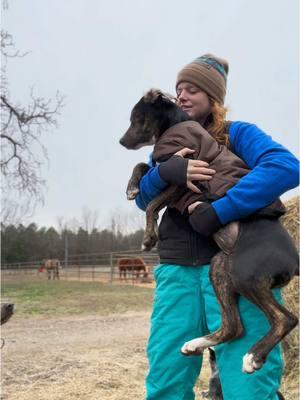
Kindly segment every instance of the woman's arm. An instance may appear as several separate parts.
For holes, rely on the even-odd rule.
[[[212,203],[212,206],[222,224],[245,217],[270,204],[277,198],[287,191],[299,185],[299,162],[293,154],[281,145],[273,141],[271,137],[267,135],[255,125],[243,122],[233,122],[230,128],[230,142],[232,146],[232,151],[242,158],[251,170],[251,172],[245,176],[232,188],[228,191],[224,197]]]

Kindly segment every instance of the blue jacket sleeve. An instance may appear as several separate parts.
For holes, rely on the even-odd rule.
[[[144,211],[149,203],[163,191],[168,185],[160,176],[158,170],[158,166],[150,168],[146,175],[144,175],[140,182],[139,187],[140,191],[135,200],[136,203],[139,208]],[[152,158],[150,154],[150,159],[149,164],[151,167],[152,163]]]
[[[235,122],[231,124],[229,134],[232,151],[245,161],[245,162],[252,171],[244,177],[220,199],[212,203],[214,209],[222,224],[225,224],[252,214],[259,209],[263,208],[271,203],[277,198],[287,191],[299,185],[299,162],[295,156],[282,146],[274,141],[255,125],[243,122]]]

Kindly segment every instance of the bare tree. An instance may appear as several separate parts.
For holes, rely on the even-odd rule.
[[[0,165],[2,178],[1,182],[2,192],[2,222],[6,223],[3,217],[8,217],[10,223],[12,218],[21,217],[33,210],[36,204],[43,201],[44,196],[45,180],[41,177],[40,167],[47,159],[47,151],[41,140],[42,134],[50,128],[57,127],[57,118],[63,106],[63,97],[57,92],[55,100],[51,100],[35,96],[32,89],[30,102],[26,105],[18,103],[11,98],[9,91],[9,87],[6,73],[8,60],[12,58],[24,57],[27,53],[21,53],[15,50],[12,36],[6,30],[1,30],[1,94],[0,98],[1,120],[1,161]]]
[[[98,216],[98,212],[94,210],[95,211],[90,210],[87,206],[84,206],[82,210],[82,218],[83,228],[89,233],[91,233],[97,226]]]
[[[117,208],[111,212],[107,219],[107,223],[106,224],[112,232],[116,235],[120,233],[124,235],[128,235],[140,229],[144,229],[145,225],[145,213],[141,211],[135,206],[130,211],[126,211],[123,209]]]
[[[66,219],[66,218],[62,216],[58,216],[56,217],[57,223],[57,229],[60,235],[67,231],[72,231],[70,232],[76,233],[78,230],[80,226],[80,222],[75,218]]]

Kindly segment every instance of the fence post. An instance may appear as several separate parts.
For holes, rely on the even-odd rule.
[[[113,281],[113,253],[110,253],[110,282],[112,285]]]
[[[69,267],[68,266],[68,240],[67,231],[65,231],[65,268]]]

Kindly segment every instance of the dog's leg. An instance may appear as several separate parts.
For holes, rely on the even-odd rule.
[[[252,283],[251,287],[247,290],[240,291],[241,295],[242,295],[252,302],[265,313],[269,321],[271,328],[267,334],[262,339],[252,346],[248,353],[243,358],[243,371],[250,374],[261,368],[266,360],[267,356],[274,346],[282,340],[298,323],[298,318],[276,301],[270,288],[264,287],[266,288],[255,287]]]
[[[147,173],[150,168],[150,166],[144,163],[138,163],[134,168],[130,179],[128,183],[126,191],[127,197],[128,200],[132,200],[136,197],[139,192],[139,183],[142,177]]]
[[[143,239],[142,250],[148,251],[152,249],[155,245],[158,239],[157,228],[157,221],[159,216],[158,212],[166,206],[166,205],[170,203],[170,199],[173,201],[178,196],[178,192],[181,196],[181,191],[175,186],[170,186],[170,187],[149,203],[149,204],[146,210],[146,225],[144,237]]]
[[[234,249],[238,239],[240,235],[240,223],[236,221],[230,223],[223,227],[217,232],[213,235],[214,240],[223,252],[228,255],[232,253]]]
[[[211,376],[209,382],[209,388],[207,391],[203,391],[201,394],[202,398],[206,399],[217,400],[223,400],[222,388],[217,365],[216,362],[216,358],[214,350],[210,348],[208,348],[209,352],[209,362],[211,370]]]
[[[187,355],[198,355],[202,353],[205,348],[214,346],[232,339],[240,337],[243,333],[243,329],[237,305],[237,295],[235,291],[228,272],[228,264],[230,261],[230,257],[221,252],[212,259],[210,270],[210,279],[212,284],[221,309],[222,324],[219,330],[203,337],[197,338],[185,343],[181,350],[182,354]]]

